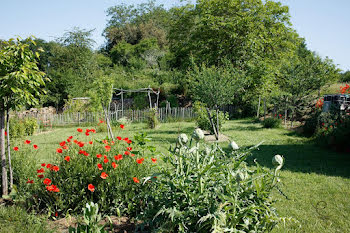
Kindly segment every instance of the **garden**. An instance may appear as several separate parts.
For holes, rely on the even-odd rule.
[[[52,42],[33,37],[0,40],[0,145],[1,165],[0,232],[167,232],[171,233],[182,232],[349,232],[350,207],[348,197],[350,193],[350,99],[349,72],[342,72],[329,58],[323,58],[307,48],[305,39],[299,36],[292,27],[288,7],[274,1],[198,0],[196,4],[184,3],[168,9],[154,1],[137,5],[117,5],[106,9],[108,20],[103,35],[107,42],[97,50],[93,48],[92,30],[74,28]]]

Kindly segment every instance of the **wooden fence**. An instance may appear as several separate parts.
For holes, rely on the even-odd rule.
[[[81,113],[71,113],[49,114],[27,114],[21,117],[33,117],[37,119],[40,125],[45,126],[77,124],[92,123],[97,123],[100,119],[104,120],[104,112],[83,112]],[[193,119],[195,116],[194,112],[192,108],[186,108],[178,107],[176,108],[158,108],[158,115],[160,122],[165,122],[168,120],[186,120]],[[123,117],[127,118],[133,122],[141,122],[146,121],[149,109],[143,110],[136,110],[128,109],[123,111],[119,110],[108,113],[111,121],[116,121]]]

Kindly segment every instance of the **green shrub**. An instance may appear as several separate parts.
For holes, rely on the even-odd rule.
[[[207,146],[197,142],[196,145],[186,145],[186,140],[181,140],[164,160],[167,165],[157,175],[153,197],[142,216],[144,221],[151,229],[160,232],[269,232],[281,220],[272,205],[271,191],[279,182],[278,173],[283,165],[283,157],[276,155],[273,160],[275,168],[272,172],[256,163],[255,167],[248,167],[244,161],[249,155],[249,151],[232,151],[226,152],[217,145]],[[195,141],[191,138],[190,142]]]
[[[315,137],[316,142],[321,146],[326,147],[340,151],[350,153],[350,146],[349,142],[350,134],[350,115],[333,115],[329,113],[321,114],[320,121],[320,127],[319,127]]]
[[[158,110],[157,108],[154,108],[150,109],[147,115],[147,124],[150,129],[152,129],[156,128],[156,127],[159,123],[158,114]]]
[[[37,122],[36,118],[30,118],[20,119],[16,117],[10,119],[10,134],[11,138],[19,138],[25,136],[29,136],[33,135],[38,128],[39,126]]]
[[[24,123],[24,121],[18,118],[11,118],[10,121],[10,137],[13,138],[19,138],[24,136],[26,131]]]
[[[36,119],[37,118],[27,118],[24,120],[25,134],[26,136],[30,136],[34,134],[36,130],[37,128],[38,130],[38,123]]]
[[[281,127],[282,121],[283,120],[276,118],[270,117],[268,118],[267,118],[261,122],[264,128],[277,128]]]
[[[207,130],[211,132],[212,133],[214,133],[208,116],[205,104],[204,104],[200,102],[196,101],[193,106],[195,114],[196,114],[195,121],[196,119],[196,126],[204,130]],[[223,112],[219,111],[219,130],[221,130],[222,126],[229,118],[228,114]],[[217,115],[215,110],[210,110],[210,113],[213,118],[214,123],[216,126],[216,123]]]

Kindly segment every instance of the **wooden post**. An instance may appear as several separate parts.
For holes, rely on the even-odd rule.
[[[213,129],[216,139],[218,140],[218,136],[217,133],[216,128],[212,120],[212,116],[211,116],[209,108],[206,108],[207,112],[210,122],[211,125]]]
[[[122,118],[124,115],[124,105],[123,100],[124,102],[123,97],[123,90],[121,93],[121,100],[122,104],[121,108],[122,112]]]
[[[8,160],[9,171],[10,185],[10,190],[12,190],[13,186],[13,170],[11,164],[11,160],[10,139],[10,126],[9,128],[10,121],[9,110],[7,110],[6,122],[7,124],[7,144]]]
[[[150,90],[148,90],[148,94],[149,100],[150,110],[152,107],[151,99]]]
[[[157,96],[157,100],[156,105],[158,109],[159,107],[159,97],[160,89],[158,88]]]

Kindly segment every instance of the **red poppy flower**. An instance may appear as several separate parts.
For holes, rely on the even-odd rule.
[[[28,180],[25,182],[28,183],[33,184],[34,182],[34,180],[29,180],[29,177]]]
[[[89,152],[88,154],[85,150],[83,154],[85,155],[83,156],[89,156]]]
[[[115,160],[117,160],[118,161],[123,159],[123,156],[120,154],[114,156]]]
[[[138,164],[142,164],[144,160],[144,158],[140,158],[142,159],[136,159],[136,161]]]
[[[151,158],[152,162],[155,163],[156,163],[157,159],[155,158]]]
[[[122,124],[120,124],[120,128],[123,129],[124,129],[125,126]]]
[[[95,186],[91,184],[88,185],[88,190],[92,192],[96,191],[95,190]]]
[[[96,130],[94,129],[89,130],[94,133],[96,133]]]
[[[49,185],[51,186],[46,186],[47,191],[54,192],[59,192],[59,190],[56,185]]]
[[[106,179],[108,176],[109,175],[105,172],[102,172],[100,177],[103,179]]]
[[[127,141],[129,140],[129,139],[127,137],[122,140]]]
[[[97,166],[99,170],[103,170],[102,164],[97,164]]]
[[[106,158],[105,157],[104,162],[105,164],[109,162],[110,161]]]
[[[119,165],[114,162],[111,163],[111,164],[114,169]]]
[[[84,145],[84,142],[78,142],[78,146],[81,147],[85,146]]]
[[[131,144],[133,142],[130,140],[125,141],[129,144]]]
[[[50,185],[51,184],[51,180],[49,178],[45,178],[43,181],[44,184],[46,185]]]
[[[85,135],[88,136],[90,135],[89,132],[85,132]]]
[[[78,142],[79,141],[75,139],[73,142],[77,144]]]
[[[102,142],[106,145],[108,145],[108,141],[106,140],[102,140]]]
[[[45,175],[42,174],[38,175],[38,179],[39,177],[40,179],[44,177],[44,176]]]
[[[34,150],[35,149],[38,149],[38,146],[37,145],[33,145]]]
[[[115,137],[119,140],[121,140],[123,139],[119,136]]]
[[[137,177],[133,177],[133,181],[136,183],[140,183],[139,179]]]
[[[102,154],[97,154],[96,156],[97,158],[101,158],[102,156]]]
[[[129,155],[131,153],[129,151],[125,151],[124,153],[125,155]]]
[[[7,132],[5,130],[5,136],[7,136]]]
[[[71,140],[73,137],[74,136],[70,136],[67,138]]]
[[[67,150],[68,148],[68,146],[63,146],[62,149]]]
[[[127,150],[131,151],[132,149],[132,147],[127,147]]]
[[[57,166],[53,166],[52,169],[53,171],[58,172],[59,171],[59,167]]]
[[[76,130],[80,133],[84,131],[80,128],[79,128]]]
[[[51,164],[47,164],[47,166],[45,166],[49,169],[53,166]]]
[[[25,144],[30,144],[32,142],[29,140],[25,140]]]
[[[132,157],[136,156],[134,155],[136,154],[131,154]]]
[[[67,141],[63,141],[60,143],[58,144],[62,147],[65,146],[66,142]]]
[[[57,148],[56,151],[58,153],[62,153],[63,152],[62,148]]]
[[[90,142],[88,143],[92,145],[93,143],[93,141],[88,141]]]
[[[20,149],[18,147],[14,147],[13,149],[14,151],[18,151]]]
[[[116,143],[113,141],[111,141],[111,145],[114,145]]]
[[[42,168],[40,169],[39,170],[38,168],[37,173],[44,173],[44,169]]]
[[[66,160],[68,163],[70,160],[70,156],[67,156],[63,159]]]
[[[58,212],[55,212],[55,217],[58,217]]]
[[[107,151],[108,153],[111,149],[111,147],[107,145],[108,146],[105,146],[106,153]]]
[[[47,165],[44,163],[42,163],[41,166],[44,167]]]

